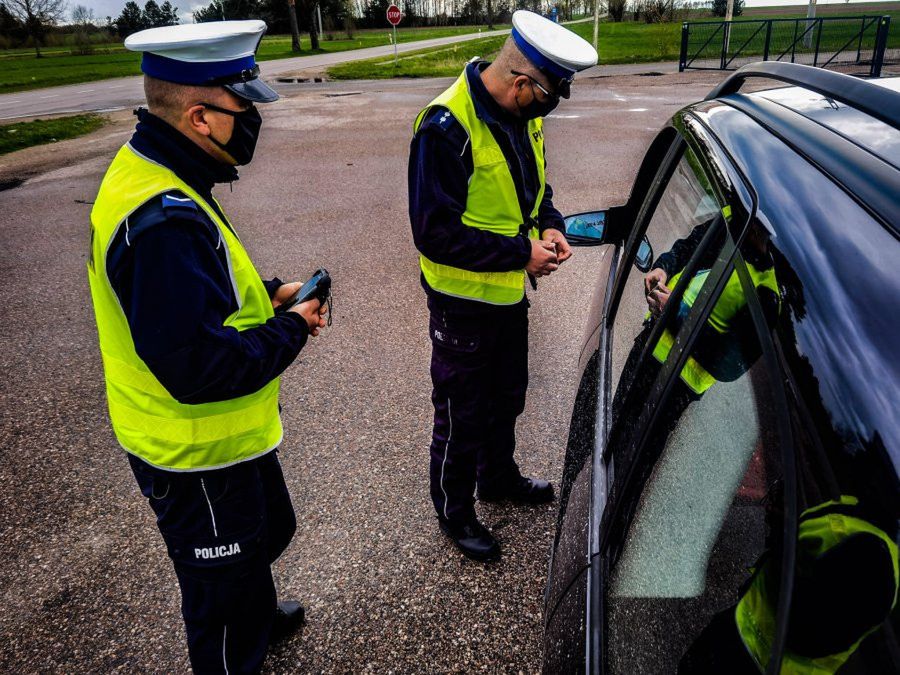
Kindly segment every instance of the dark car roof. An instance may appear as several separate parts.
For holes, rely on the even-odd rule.
[[[894,167],[900,169],[900,130],[857,109],[820,93],[808,90],[802,87],[793,86],[761,91],[750,95],[766,98],[797,112],[807,118],[815,121],[867,149]],[[872,84],[900,93],[900,76],[878,80],[872,80]]]

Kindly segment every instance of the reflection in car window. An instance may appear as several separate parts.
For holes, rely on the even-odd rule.
[[[693,152],[688,148],[678,164],[662,196],[646,231],[646,235],[653,250],[657,254],[669,250],[674,242],[688,237],[696,227],[713,220],[720,208]],[[628,274],[614,324],[611,380],[612,392],[617,391],[620,376],[636,339],[644,328],[648,304],[643,272],[633,267],[622,272]]]
[[[734,617],[741,589],[763,559],[777,565],[781,528],[766,526],[781,519],[780,460],[769,379],[759,359],[761,351],[737,274],[731,274],[690,352],[690,358],[657,411],[656,421],[641,449],[633,484],[644,489],[619,496],[627,502],[630,494],[639,495],[619,526],[627,528],[627,538],[613,550],[612,575],[607,588],[609,662],[613,672],[718,672],[717,664],[729,663],[728,672],[754,672],[755,668],[737,630]],[[631,383],[631,395],[619,410],[623,420],[638,415],[664,361],[676,352],[658,353],[662,340]],[[748,264],[747,271],[756,288],[771,292],[777,312],[777,291],[758,281],[771,276],[772,265],[758,249],[766,237],[759,235],[757,242],[741,248],[767,271],[760,273]],[[689,288],[681,302],[682,324],[702,308]],[[699,264],[694,280],[710,275],[709,268]],[[719,245],[709,252],[693,251],[690,255],[717,257]],[[701,236],[713,226],[701,223]],[[769,578],[777,592],[778,578]],[[621,443],[627,434],[616,436]]]

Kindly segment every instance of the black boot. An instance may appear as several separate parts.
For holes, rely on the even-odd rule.
[[[490,532],[474,517],[470,520],[460,524],[451,522],[439,517],[439,527],[456,545],[468,558],[484,562],[500,559],[500,545]]]
[[[478,492],[478,500],[485,502],[492,502],[509,501],[528,504],[540,504],[552,502],[554,498],[554,492],[552,484],[547,481],[541,479],[518,476],[510,481],[496,484],[487,489],[479,487]]]
[[[299,602],[293,601],[279,601],[276,609],[270,642],[274,644],[288,637],[296,631],[305,622],[305,611],[303,607]]]

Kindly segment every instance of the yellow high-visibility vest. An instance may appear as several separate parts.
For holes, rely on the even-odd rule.
[[[858,503],[857,497],[842,495],[839,500],[826,502],[804,511],[800,519],[798,534],[798,553],[813,559],[823,554],[849,537],[860,533],[878,538],[884,543],[892,565],[894,582],[892,609],[896,602],[900,573],[898,566],[898,547],[892,538],[885,532],[853,512]],[[776,612],[777,598],[771,597],[767,587],[768,565],[764,566],[757,571],[735,610],[735,623],[745,647],[763,672],[767,669],[772,645],[776,631]],[[863,639],[877,629],[877,624],[864,633],[848,648],[835,653],[813,658],[787,651],[783,652],[780,672],[784,675],[834,675],[859,646]],[[857,571],[862,574],[867,573],[864,562]]]
[[[229,271],[239,308],[224,321],[224,325],[241,330],[262,324],[274,314],[270,298],[243,245],[210,204],[170,170],[143,157],[127,144],[116,155],[103,180],[91,214],[91,257],[88,263],[88,273],[104,369],[110,418],[115,435],[124,449],[151,464],[164,469],[184,471],[210,469],[234,464],[266,453],[279,445],[283,436],[278,406],[279,378],[274,379],[256,392],[230,400],[192,405],[179,403],[163,386],[137,354],[127,319],[108,277],[106,266],[106,253],[119,228],[127,225],[128,216],[151,198],[173,190],[179,190],[197,203],[215,224],[226,247]]]
[[[747,304],[736,270],[731,274],[706,323],[720,334],[728,332],[731,322],[738,311]],[[702,394],[717,381],[693,356],[689,356],[680,374],[682,381],[695,393]],[[748,262],[747,269],[755,288],[763,287],[768,288],[778,295],[779,291],[773,267],[761,272]],[[695,275],[682,297],[682,302],[688,306],[692,307],[709,274],[709,270],[702,270]],[[674,337],[670,330],[665,329],[653,351],[653,356],[661,363],[665,362],[674,342]],[[672,277],[669,284],[669,289],[675,289],[681,277],[681,271]]]
[[[461,218],[465,225],[511,237],[518,235],[526,217],[522,212],[509,166],[488,125],[478,118],[468,86],[467,76],[465,70],[454,84],[422,110],[415,121],[414,132],[417,132],[428,111],[435,106],[446,107],[467,132],[471,147],[474,169],[468,185],[466,208]],[[477,272],[437,263],[420,254],[420,267],[426,281],[433,290],[449,295],[499,305],[511,305],[521,301],[524,295],[525,269],[503,272]],[[527,128],[536,164],[539,180],[539,188],[532,211],[527,217],[536,218],[545,190],[545,167],[542,124],[543,120],[538,118],[529,121]],[[538,236],[537,229],[531,228],[528,235],[535,240]]]

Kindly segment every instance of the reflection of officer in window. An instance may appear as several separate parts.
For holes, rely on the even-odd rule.
[[[717,381],[728,382],[734,381],[747,372],[759,356],[759,343],[736,270],[731,275],[692,348],[688,360],[683,368],[673,397],[681,411],[693,400],[697,399]],[[649,311],[642,331],[637,337],[623,371],[622,381],[617,391],[617,400],[629,388],[646,341],[667,304],[673,290],[679,284],[684,269],[714,221],[710,220],[695,227],[688,236],[675,242],[669,251],[660,255],[644,279]],[[750,227],[740,249],[768,323],[773,324],[781,304],[772,260],[768,250],[768,233],[757,220]],[[701,254],[696,273],[682,296],[680,307],[669,319],[669,323],[651,354],[657,367],[645,367],[644,384],[651,385],[672,347],[674,338],[697,298],[724,243],[725,227],[721,229]]]
[[[877,629],[888,616],[896,602],[899,581],[896,514],[892,517],[853,496],[843,495],[802,511],[798,529],[796,569],[781,664],[780,673],[826,675],[837,671],[859,647],[863,639]],[[679,665],[679,675],[724,673],[755,674],[766,670],[777,631],[776,615],[779,597],[782,530],[781,513],[770,513],[768,551],[759,559],[751,576],[740,590],[737,603],[716,615],[683,657]]]
[[[613,421],[621,419],[622,423],[614,426],[614,432],[630,434],[630,426],[640,417],[648,394],[670,351],[679,328],[690,312],[725,242],[726,228],[721,227],[700,255],[695,274],[684,293],[678,311],[669,313],[668,324],[648,358],[640,361],[648,339],[667,304],[673,290],[681,281],[682,273],[716,219],[711,219],[695,227],[688,236],[675,242],[669,251],[660,255],[644,279],[649,311],[643,328],[636,338],[625,365],[613,403]],[[661,411],[646,447],[649,452],[660,453],[668,437],[689,405],[700,398],[716,381],[731,382],[745,374],[760,356],[759,342],[737,272],[733,271],[692,347],[690,354]],[[757,220],[750,225],[740,249],[768,323],[773,324],[779,310],[780,298],[771,255],[768,251],[768,232]],[[610,447],[628,447],[621,439],[610,439]]]

